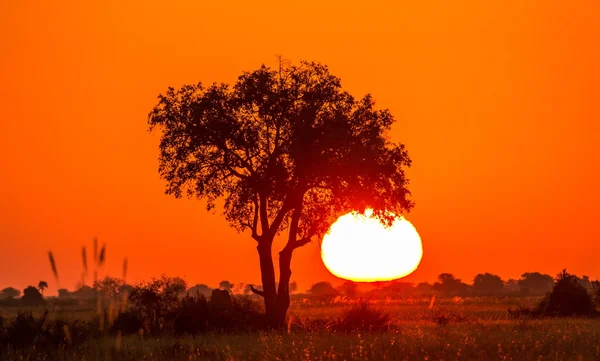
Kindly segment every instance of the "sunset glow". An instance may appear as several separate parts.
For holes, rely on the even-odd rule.
[[[404,218],[398,218],[391,227],[385,227],[379,220],[369,217],[370,213],[368,211],[366,215],[352,213],[342,216],[331,226],[330,231],[324,238],[322,244],[322,260],[329,271],[338,277],[359,282],[385,281],[404,277],[415,271],[421,260],[423,252],[420,236],[413,225]]]

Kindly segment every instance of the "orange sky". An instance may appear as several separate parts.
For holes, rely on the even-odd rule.
[[[96,236],[108,245],[108,272],[118,276],[123,256],[129,256],[129,282],[164,273],[184,276],[189,282],[215,285],[221,280],[256,282],[260,279],[254,240],[229,228],[218,214],[207,214],[200,202],[166,197],[157,172],[158,134],[148,135],[146,117],[162,90],[187,83],[235,80],[242,70],[251,70],[281,54],[294,61],[304,59],[325,62],[353,95],[373,94],[380,107],[390,108],[398,120],[391,135],[406,144],[414,162],[409,174],[416,207],[409,216],[424,240],[424,260],[410,280],[433,280],[440,272],[450,272],[470,282],[477,272],[494,272],[508,279],[531,269],[554,274],[566,267],[572,272],[600,278],[600,232],[596,221],[599,190],[600,91],[600,1],[478,1],[386,2],[268,1],[150,1],[54,2],[4,1],[0,6],[0,155],[0,287],[25,285],[45,279],[56,289],[45,252],[54,250],[63,287],[73,287],[81,272],[80,247]],[[316,243],[295,252],[292,277],[302,289],[319,280],[335,280],[323,266]]]

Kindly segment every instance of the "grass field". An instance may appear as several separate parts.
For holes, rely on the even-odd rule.
[[[248,334],[205,334],[194,337],[172,337],[147,338],[141,335],[124,337],[110,336],[91,340],[76,346],[64,346],[49,350],[37,350],[34,345],[25,349],[6,349],[0,356],[0,360],[199,360],[431,360],[600,360],[600,319],[567,318],[531,319],[513,319],[507,311],[509,307],[524,306],[534,303],[536,299],[518,298],[494,298],[438,299],[430,309],[431,299],[412,299],[380,301],[374,305],[390,313],[392,325],[390,331],[342,333],[323,327],[316,321],[337,318],[348,305],[344,303],[322,305],[295,303],[290,311],[290,320],[287,332],[259,332]],[[71,315],[66,311],[53,310],[49,317],[87,317],[83,309]],[[5,318],[15,310],[0,310]]]

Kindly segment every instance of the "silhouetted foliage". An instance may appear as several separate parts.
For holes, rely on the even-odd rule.
[[[74,297],[72,293],[67,289],[62,288],[58,290],[58,295],[59,299],[72,298]]]
[[[500,293],[503,289],[504,283],[499,276],[488,273],[479,274],[474,278],[473,289],[476,294],[485,295],[491,295]]]
[[[219,282],[219,287],[223,290],[228,291],[226,292],[231,292],[235,285],[226,280]]]
[[[522,274],[521,279],[518,280],[518,284],[523,294],[543,294],[551,290],[554,284],[554,280],[552,276],[546,274],[542,274],[538,272],[529,272]]]
[[[294,281],[289,283],[289,293],[292,294],[296,292],[297,292],[297,283]]]
[[[335,326],[336,330],[344,332],[357,332],[364,331],[379,332],[388,330],[390,323],[390,316],[388,313],[381,309],[373,307],[368,301],[363,300],[353,305],[350,309],[348,309],[343,311],[341,316]]]
[[[183,279],[176,277],[172,277],[162,276],[162,277],[134,286],[129,296],[129,302],[132,309],[140,316],[145,332],[153,334],[159,333],[163,327],[170,327],[163,322],[173,319],[172,315],[178,309],[180,296],[186,291],[186,284]]]
[[[93,288],[89,286],[85,285],[79,288],[71,293],[74,297],[78,299],[85,300],[96,299],[98,295],[97,291]]]
[[[210,296],[212,292],[212,288],[204,284],[197,284],[187,290],[187,294],[193,297],[197,297],[199,295],[203,295],[205,298]]]
[[[227,308],[231,307],[232,303],[231,296],[229,292],[225,290],[215,289],[212,291],[211,298],[211,305],[215,306],[215,308]]]
[[[446,295],[464,295],[468,293],[469,286],[461,281],[460,279],[456,279],[452,274],[444,273],[438,276],[439,282],[433,283],[433,289],[436,291]]]
[[[389,297],[400,297],[409,295],[413,293],[414,289],[414,284],[410,282],[407,282],[396,280],[389,282],[378,291],[384,296]]]
[[[137,334],[142,330],[144,326],[142,320],[142,316],[137,308],[129,309],[119,313],[117,317],[113,323],[111,327],[111,332],[115,333],[120,332],[124,335]]]
[[[42,295],[37,288],[32,286],[28,286],[23,292],[23,296],[21,298],[21,302],[23,305],[30,306],[39,306],[45,304],[45,301]]]
[[[215,207],[217,198],[224,198],[224,214],[227,221],[239,231],[249,230],[258,244],[263,290],[256,293],[264,297],[266,311],[271,324],[282,326],[289,306],[289,284],[293,251],[325,233],[332,222],[344,213],[373,207],[373,215],[388,223],[411,208],[404,169],[411,163],[404,145],[390,142],[386,136],[395,120],[388,110],[376,110],[371,95],[358,100],[342,90],[340,80],[331,74],[325,65],[303,62],[298,66],[280,66],[279,70],[264,66],[252,72],[242,74],[234,85],[216,84],[206,87],[201,84],[183,86],[178,90],[169,88],[149,115],[149,127],[161,129],[159,174],[167,182],[166,193],[179,197],[183,195],[204,199],[209,210]],[[279,284],[276,288],[272,251],[273,238],[285,229],[289,229],[288,241],[279,254]]]
[[[583,286],[578,281],[577,277],[563,270],[556,278],[552,291],[544,297],[538,306],[538,313],[544,316],[577,316],[588,315],[594,312],[595,307],[591,296]]]
[[[358,287],[356,283],[351,281],[346,281],[339,287],[339,291],[344,295],[350,298],[354,298],[357,296],[358,292]]]
[[[43,294],[44,290],[48,287],[48,283],[45,281],[40,281],[38,284],[38,288],[41,293]]]
[[[420,282],[422,283],[418,283],[415,287],[415,292],[419,294],[426,295],[433,293],[433,285],[427,282]]]
[[[204,296],[201,294],[195,297],[189,296],[184,297],[181,301],[181,306],[176,315],[174,321],[174,331],[179,334],[189,334],[191,335],[207,331],[209,326],[208,324],[209,320],[210,310],[209,304]]]
[[[120,279],[106,276],[108,277],[98,280],[94,281],[93,288],[97,294],[100,294],[106,297],[114,297],[120,294],[121,291],[128,292],[133,288],[131,286],[127,287],[126,286],[124,281]]]
[[[512,279],[508,279],[504,284],[504,290],[507,292],[512,293],[516,293],[520,291],[520,288],[518,280]]]
[[[596,280],[591,282],[592,292],[597,306],[600,307],[600,280]]]
[[[21,291],[15,288],[11,287],[7,287],[0,291],[0,299],[13,298],[17,298],[21,295]]]
[[[329,282],[319,282],[312,285],[308,292],[310,295],[319,300],[325,301],[333,299],[339,295],[339,291],[334,288]]]
[[[18,312],[16,317],[6,326],[6,330],[0,337],[0,349],[4,344],[16,349],[23,348],[30,348],[33,346],[38,349],[42,349],[70,344],[78,344],[83,342],[90,337],[96,334],[90,325],[77,321],[68,321],[60,319],[50,320],[46,311],[39,319],[34,317],[31,312]]]

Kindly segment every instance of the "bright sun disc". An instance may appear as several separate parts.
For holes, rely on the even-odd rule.
[[[421,260],[423,252],[420,236],[413,225],[403,217],[399,217],[390,227],[385,227],[379,220],[369,217],[371,212],[367,211],[366,215],[351,213],[342,216],[331,226],[329,231],[323,239],[321,248],[322,258],[325,265],[331,273],[338,277],[359,282],[387,281],[407,276],[417,268]]]

